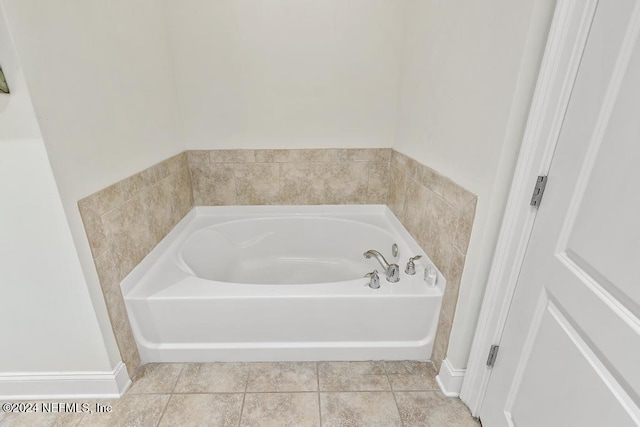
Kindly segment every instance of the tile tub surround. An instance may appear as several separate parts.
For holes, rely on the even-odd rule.
[[[416,426],[478,427],[480,423],[472,418],[467,408],[459,399],[446,397],[439,392],[434,378],[436,373],[431,363],[423,362],[285,362],[281,363],[250,363],[150,364],[141,366],[133,378],[133,385],[120,400],[98,400],[101,405],[112,405],[111,413],[61,413],[0,414],[0,426],[24,425],[105,426],[125,425],[156,426],[200,425],[223,426]],[[336,375],[349,374],[336,381]]]
[[[233,205],[307,205],[330,204],[386,204],[387,194],[392,149],[284,149],[280,150],[230,150],[188,151],[188,159],[193,187],[194,204],[198,206]]]
[[[473,194],[432,169],[392,149],[290,149],[248,150],[190,150],[177,155],[81,200],[79,205],[110,316],[122,357],[130,372],[138,366],[139,358],[118,284],[193,206],[222,205],[301,204],[387,204],[448,280],[442,306],[432,358],[437,368],[445,357],[478,198]]]
[[[186,153],[181,153],[80,200],[78,204],[112,325],[121,356],[131,377],[138,367],[140,360],[127,315],[119,283],[193,207],[192,191]]]
[[[477,196],[436,171],[394,150],[390,164],[390,177],[387,204],[411,235],[433,261],[447,279],[446,287],[431,360],[438,370],[446,353],[458,296],[459,288],[474,220],[477,201]]]

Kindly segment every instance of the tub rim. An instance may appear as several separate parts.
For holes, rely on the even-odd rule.
[[[182,276],[166,288],[152,295],[137,295],[136,286],[173,245],[177,245],[171,256],[176,258],[182,245],[191,234],[186,232],[198,218],[218,214],[222,216],[237,215],[247,219],[256,219],[268,217],[307,217],[311,214],[319,218],[325,217],[344,220],[343,215],[380,216],[387,220],[396,234],[404,241],[415,254],[421,254],[437,270],[437,285],[429,287],[425,284],[419,273],[408,278],[413,282],[418,283],[421,287],[419,295],[443,295],[447,280],[430,258],[421,248],[387,205],[253,205],[235,206],[195,206],[176,225],[120,283],[121,290],[125,299],[135,299],[155,297],[162,298],[163,290],[183,285],[184,290],[198,290],[196,297],[202,297],[202,291],[208,291],[202,284],[216,285],[216,290],[213,294],[217,297],[242,297],[238,292],[255,297],[266,297],[263,292],[267,288],[280,291],[269,294],[275,297],[301,296],[299,292],[292,291],[305,289],[310,295],[320,287],[327,291],[327,286],[332,286],[342,294],[346,287],[350,288],[343,296],[348,297],[353,295],[353,291],[358,290],[358,296],[367,291],[373,292],[372,296],[404,296],[408,294],[394,292],[393,284],[384,287],[385,279],[381,277],[382,288],[374,290],[366,287],[366,279],[361,278],[345,281],[302,284],[252,284],[218,281],[187,274],[176,265]],[[392,233],[368,221],[356,221],[379,228],[386,233]],[[231,221],[222,221],[211,225],[220,225]],[[173,295],[168,298],[180,297]]]

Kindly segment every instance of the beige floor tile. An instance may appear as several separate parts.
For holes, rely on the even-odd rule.
[[[244,392],[246,387],[248,370],[248,364],[236,363],[195,363],[191,364],[186,364],[178,381],[173,393],[225,393]]]
[[[400,416],[392,392],[353,392],[339,393],[341,392],[327,393],[320,393],[321,407],[321,415],[323,427],[341,426],[361,426],[366,427],[371,426],[384,427],[401,426],[401,421]]]
[[[384,362],[385,367],[391,386],[393,390],[437,390],[438,386],[435,380],[436,372],[431,362],[405,361],[392,361],[390,362]]]
[[[480,423],[473,419],[467,407],[458,398],[449,398],[436,391],[429,392],[395,392],[396,399],[404,427],[439,427],[443,426],[452,427],[479,427]]]
[[[133,394],[148,393],[171,393],[175,386],[179,376],[183,368],[184,364],[162,363],[152,363],[141,366],[137,371],[133,383],[127,393]]]
[[[215,427],[235,427],[239,424],[243,400],[243,394],[177,394],[172,396],[159,425],[161,427],[173,427],[177,426],[186,427]]]
[[[160,419],[165,409],[170,396],[169,394],[127,394],[120,399],[99,401],[103,405],[111,405],[112,409],[109,413],[97,413],[85,414],[80,424],[83,427],[87,426],[94,427],[121,427],[144,426],[156,426]]]
[[[317,371],[315,362],[281,362],[277,363],[255,363],[250,365],[248,379],[247,392],[285,392],[308,391],[317,391]]]
[[[39,412],[37,413],[0,413],[0,427],[7,427],[73,427],[78,426],[83,417],[83,413],[45,413]]]
[[[383,362],[375,362],[369,361],[367,362],[318,362],[318,368],[319,382],[321,391],[369,391],[390,390],[390,388],[384,368]]]
[[[256,426],[265,427],[295,427],[320,426],[318,397],[318,393],[246,393],[240,426],[243,427],[252,427]]]

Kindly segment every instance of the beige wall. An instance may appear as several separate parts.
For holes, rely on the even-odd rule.
[[[165,0],[170,34],[172,60],[175,68],[180,110],[187,149],[389,147],[393,143],[398,95],[404,0],[263,0],[259,2],[251,0]]]
[[[508,191],[555,1],[551,0],[530,0],[526,1],[494,0],[489,3],[469,0],[450,2],[435,0],[407,0],[407,20],[403,70],[395,149],[431,167],[478,195],[477,215],[470,244],[448,356],[454,367],[460,369],[466,365]]]

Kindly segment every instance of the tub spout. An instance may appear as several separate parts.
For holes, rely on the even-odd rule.
[[[378,260],[385,272],[386,277],[387,281],[392,282],[398,282],[400,278],[400,273],[398,264],[391,264],[386,261],[382,254],[375,250],[369,250],[364,252],[363,256],[368,259],[373,257]]]

